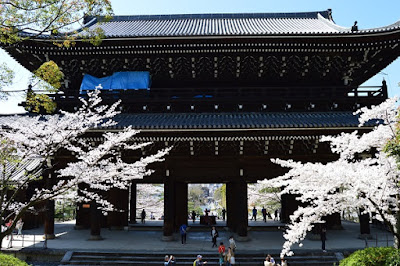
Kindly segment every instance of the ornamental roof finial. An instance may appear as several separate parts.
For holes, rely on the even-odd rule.
[[[358,31],[357,21],[355,21],[353,27],[352,25],[351,31]]]

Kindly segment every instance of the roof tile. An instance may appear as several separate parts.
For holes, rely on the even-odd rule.
[[[256,129],[271,128],[318,128],[347,127],[358,127],[358,117],[351,112],[330,112],[326,113],[312,112],[306,113],[294,112],[292,113],[221,113],[217,114],[213,113],[152,113],[130,114],[120,114],[115,117],[119,128],[131,126],[136,129],[235,129],[252,128]],[[369,125],[373,125],[372,121]]]

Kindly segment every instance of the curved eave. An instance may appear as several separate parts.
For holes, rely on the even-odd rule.
[[[148,36],[109,36],[103,39],[103,41],[148,40],[205,40],[228,39],[293,39],[291,38],[300,39],[308,39],[347,38],[377,37],[400,34],[400,27],[381,30],[364,30],[353,32],[340,32],[334,33],[316,32],[306,33],[298,32],[280,33],[278,34],[274,33],[262,35],[243,34],[239,35],[195,35],[177,36],[173,35],[167,36],[160,35]],[[41,42],[60,42],[66,39],[46,38],[33,38],[32,41]],[[79,42],[83,41],[83,39],[76,39],[75,41]]]
[[[295,132],[316,131],[321,131],[321,134],[325,134],[330,131],[334,130],[335,131],[340,131],[371,130],[375,127],[370,126],[356,127],[357,126],[342,127],[302,127],[294,128],[290,127],[284,128],[272,128],[274,127],[266,128],[194,128],[186,129],[182,128],[166,129],[152,129],[144,128],[146,129],[139,128],[135,130],[145,133],[143,132],[292,132],[297,131]],[[98,129],[92,129],[88,132],[119,132],[123,130],[122,128],[100,128]]]

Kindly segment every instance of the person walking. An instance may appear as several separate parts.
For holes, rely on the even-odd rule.
[[[212,248],[215,247],[217,247],[216,241],[217,242],[218,232],[215,227],[214,225],[211,230],[212,242],[213,243]]]
[[[233,236],[230,236],[229,241],[229,247],[231,248],[232,252],[235,252],[236,250],[236,244],[234,239]]]
[[[277,208],[274,213],[274,222],[275,220],[278,221],[278,215],[279,211]]]
[[[7,229],[11,228],[11,227],[13,223],[13,219],[11,217],[7,223],[5,223],[6,229],[7,231]],[[6,239],[8,240],[9,239],[9,235],[7,235]],[[12,231],[11,233],[11,239],[12,237]]]
[[[195,222],[196,216],[196,212],[193,210],[191,214],[191,217],[194,224]]]
[[[326,243],[326,231],[327,231],[325,227],[323,226],[321,230],[320,234],[322,245],[322,251],[325,252],[326,252],[325,241]]]
[[[146,213],[144,209],[143,209],[141,213],[141,223],[145,223]]]
[[[186,224],[182,224],[180,227],[180,229],[181,241],[182,244],[186,244],[186,242],[187,228]]]
[[[225,247],[223,243],[224,242],[220,242],[220,246],[218,247],[219,259],[219,265],[222,266],[224,263],[224,259],[226,254],[225,251]]]
[[[267,212],[264,206],[263,207],[262,209],[263,221],[266,222],[267,214]]]
[[[256,207],[254,205],[252,212],[252,216],[251,220],[255,219],[253,220],[256,221],[257,211]]]
[[[226,211],[224,207],[222,210],[222,218],[224,222],[225,220]]]
[[[229,248],[228,246],[228,249],[226,253],[225,260],[227,266],[235,265],[235,256],[233,251],[230,246]]]

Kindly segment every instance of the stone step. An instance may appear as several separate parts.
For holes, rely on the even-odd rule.
[[[61,265],[160,265],[163,261],[165,254],[163,253],[125,253],[117,252],[113,253],[101,252],[88,252],[68,251],[61,261]],[[336,253],[329,252],[325,253],[308,253],[298,254],[287,259],[291,265],[332,265],[338,262],[341,257],[341,253]],[[257,253],[252,254],[248,253],[243,254],[237,253],[236,256],[236,265],[246,265],[250,266],[257,265],[262,265],[265,258],[265,254]],[[179,265],[192,265],[195,258],[195,254],[189,253],[174,253],[175,256]],[[212,253],[202,253],[204,260],[208,261],[208,265],[218,265],[218,254]],[[271,254],[275,258],[279,258],[279,254]]]

